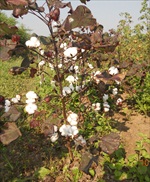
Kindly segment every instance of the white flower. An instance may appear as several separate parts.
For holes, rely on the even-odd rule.
[[[79,72],[78,68],[79,70],[79,66],[75,65],[72,65],[68,70],[70,71],[68,72],[75,71],[75,73],[78,73]]]
[[[35,103],[33,102],[37,101],[33,98],[29,98],[31,99],[27,99],[26,102],[27,104],[31,103]]]
[[[93,69],[94,68],[92,64],[88,63],[88,67],[91,69]]]
[[[6,105],[5,108],[5,112],[8,112],[10,108],[11,107]]]
[[[85,85],[80,86],[81,85],[77,86],[79,85],[76,85],[75,89],[78,93],[82,88],[84,88]]]
[[[30,99],[28,100],[33,99],[37,99],[38,98],[37,94],[33,91],[29,91],[26,95],[27,99]]]
[[[74,140],[76,145],[81,145],[82,146],[86,145],[86,141],[81,134],[79,137],[78,137]]]
[[[50,66],[51,70],[54,70],[54,68],[53,64],[49,63],[49,68]]]
[[[43,60],[41,61],[40,61],[38,65],[41,66],[45,65],[45,61]]]
[[[100,82],[99,78],[96,77],[99,75],[101,75],[101,72],[99,71],[97,71],[93,73],[92,74],[91,78],[94,79],[97,84]]]
[[[28,47],[30,47],[31,43],[31,41],[29,40],[25,42],[25,45]]]
[[[35,37],[31,37],[30,40],[34,45],[34,47],[39,47],[40,45],[40,41]]]
[[[77,81],[78,79],[78,77],[75,77],[71,75],[69,75],[65,80],[69,82],[69,83],[73,83]]]
[[[103,100],[104,102],[107,101],[109,96],[107,95],[109,94],[104,94],[103,96]]]
[[[40,41],[35,37],[31,37],[30,40],[26,41],[25,44],[27,47],[35,47],[36,48],[40,46]]]
[[[28,114],[34,114],[34,113],[37,109],[37,105],[33,103],[30,103],[26,105],[25,109]]]
[[[40,50],[40,54],[43,55],[44,55],[44,50]]]
[[[105,107],[104,108],[104,112],[108,112],[109,110],[109,108]]]
[[[19,96],[21,95],[16,95],[16,97],[11,99],[11,102],[16,103],[18,103],[19,102],[21,97]]]
[[[110,75],[115,75],[119,73],[119,71],[117,67],[116,69],[113,65],[112,67],[110,67],[108,71]]]
[[[58,64],[58,68],[62,68],[63,65],[62,64]]]
[[[75,73],[78,73],[79,66],[75,65],[74,67]]]
[[[51,142],[54,142],[58,139],[58,135],[57,130],[58,132],[58,127],[55,125],[53,125],[53,127],[54,133],[49,135],[50,137]]]
[[[69,19],[69,23],[72,23],[74,20],[71,16]]]
[[[18,99],[17,98],[13,98],[10,100],[14,103],[18,103]]]
[[[101,108],[101,104],[99,103],[94,103],[93,102],[92,107],[95,111],[99,111]]]
[[[117,95],[118,93],[118,88],[114,88],[112,91],[113,95]]]
[[[52,20],[52,24],[53,32],[57,32],[58,30],[58,28],[59,24],[57,22],[53,21]]]
[[[71,83],[69,86],[69,88],[73,91],[74,91],[74,87]]]
[[[6,99],[5,102],[5,112],[8,112],[10,108],[11,102],[10,101]]]
[[[50,138],[51,142],[55,142],[58,138],[58,133],[54,132],[56,133],[52,134],[52,136]]]
[[[115,81],[117,84],[118,86],[121,82],[116,80]]]
[[[66,125],[65,124],[61,126],[59,130],[61,133],[61,135],[66,137],[69,136],[73,138],[74,136],[78,134],[79,131],[78,130],[76,126]]]
[[[108,102],[104,102],[104,104],[103,102],[104,112],[108,112],[109,111],[110,105],[109,106]]]
[[[19,102],[21,98],[21,96],[20,95],[16,95],[16,97],[18,100]]]
[[[71,93],[73,91],[69,88],[71,87],[63,87],[62,93],[63,91],[63,96],[67,96],[66,95]]]
[[[76,86],[75,89],[78,93],[81,89],[81,86]]]
[[[94,77],[98,75],[101,75],[101,72],[100,71],[96,71],[94,74]]]
[[[118,98],[116,102],[116,105],[122,105],[123,100],[120,98]]]
[[[76,60],[77,58],[77,56],[76,56],[78,52],[78,48],[76,47],[70,47],[64,51],[64,57],[67,58],[73,58],[71,59]]]
[[[5,106],[10,106],[11,104],[11,102],[10,101],[6,99],[5,102]]]
[[[54,127],[54,132],[57,132],[58,131],[58,127],[56,125],[52,126]]]
[[[61,43],[60,45],[60,49],[61,48],[65,50],[67,49],[67,43]]]
[[[68,116],[67,119],[67,120],[70,124],[71,125],[73,126],[77,125],[78,121],[78,115],[77,114],[72,112],[73,111],[70,111]]]

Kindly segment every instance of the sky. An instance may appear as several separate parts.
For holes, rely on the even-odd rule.
[[[140,17],[140,13],[141,5],[142,0],[128,0],[130,1],[124,0],[104,0],[106,1],[100,0],[90,0],[86,5],[91,11],[93,15],[94,19],[95,17],[98,23],[103,25],[104,27],[104,32],[109,30],[110,29],[116,29],[119,22],[122,18],[119,13],[128,12],[132,16],[133,24],[133,26],[138,23],[139,23],[138,18]],[[31,32],[33,32],[39,35],[49,36],[49,32],[47,26],[36,17],[30,14],[28,14],[23,16],[23,18],[21,18],[17,19],[18,22],[24,24],[26,28],[28,28],[32,30]],[[73,9],[74,9],[79,5],[85,5],[78,0],[64,0],[64,2],[71,2]],[[64,20],[67,15],[67,13],[69,10],[69,8],[64,8],[61,12],[60,20]],[[42,0],[37,0],[38,4],[41,5],[45,2]],[[11,16],[12,11],[5,11],[5,13],[9,16]]]

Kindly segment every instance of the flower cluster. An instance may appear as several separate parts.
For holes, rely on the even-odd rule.
[[[12,97],[11,102],[16,103],[18,103],[19,102],[21,98],[20,95],[15,95],[17,96],[13,98]]]
[[[113,66],[111,67],[110,67],[108,71],[110,75],[115,75],[119,73],[119,72],[118,68],[117,68]]]
[[[68,137],[72,137],[72,138],[76,135],[77,135],[79,131],[78,132],[77,126],[73,126],[64,124],[60,127],[59,131],[60,131],[62,136]]]
[[[63,124],[59,129],[59,132],[60,130],[62,136],[69,137],[75,138],[73,137],[76,136],[79,132],[77,127],[78,121],[78,116],[77,114],[72,112],[73,111],[69,111],[68,114],[67,120],[70,125]]]
[[[92,107],[95,111],[97,111],[101,110],[101,103],[94,103],[93,102]]]
[[[75,77],[71,75],[69,75],[65,80],[69,82],[71,84],[77,82],[78,78],[79,77]]]
[[[73,111],[69,111],[68,114],[67,120],[70,124],[70,125],[74,126],[78,124],[78,115],[77,114],[72,112]]]
[[[112,91],[113,95],[117,95],[118,93],[118,88],[114,88]]]
[[[77,60],[77,58],[78,48],[76,47],[71,47],[67,48],[64,52],[64,56],[66,59],[65,63],[66,62],[70,61],[67,59],[70,58],[68,59],[72,58],[73,60]]]
[[[108,94],[104,94],[102,98],[103,100],[103,108],[104,112],[108,112],[110,110],[110,106],[108,102],[109,96]],[[92,106],[92,110],[93,108],[96,112],[97,111],[101,110],[101,103],[97,102],[98,103],[93,103]],[[121,106],[123,101],[121,98],[118,98],[116,102],[116,105]],[[118,88],[114,88],[112,91],[112,93],[114,96],[118,94]]]
[[[29,91],[26,95],[27,100],[26,101],[27,105],[26,105],[25,109],[28,114],[34,114],[34,113],[37,109],[37,105],[35,103],[37,98],[38,98],[37,94],[33,91]]]
[[[26,41],[25,44],[27,47],[32,48],[32,47],[36,48],[40,46],[40,41],[35,37],[31,37],[30,40]]]

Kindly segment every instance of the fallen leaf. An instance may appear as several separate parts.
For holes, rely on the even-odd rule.
[[[21,132],[20,131],[17,127],[15,123],[11,122],[7,122],[4,126],[6,127],[6,130],[5,128],[1,134],[0,132],[0,141],[5,145],[7,145],[11,142],[15,140],[20,136],[22,136]]]
[[[91,166],[93,163],[94,161],[97,165],[98,163],[98,156],[94,156],[89,152],[87,151],[83,153],[81,159],[81,161],[79,169],[84,172],[84,173],[89,174],[89,170]]]
[[[54,125],[50,123],[46,122],[45,121],[42,125],[42,133],[43,133],[45,137],[50,136],[52,136],[53,135],[55,131],[54,130]]]
[[[120,137],[117,133],[113,133],[113,132],[109,134],[103,137],[102,137],[100,145],[102,151],[108,153],[106,154],[111,154],[116,150],[117,150],[120,144]]]
[[[8,112],[4,113],[1,117],[2,118],[8,118],[9,121],[15,121],[19,118],[21,114],[17,109],[15,106],[11,106]]]

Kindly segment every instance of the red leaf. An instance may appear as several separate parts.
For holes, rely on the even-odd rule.
[[[40,123],[40,121],[35,119],[33,119],[30,123],[30,127],[33,128],[39,127]]]
[[[30,77],[33,78],[37,72],[37,69],[33,68],[31,68],[30,71]]]
[[[8,4],[12,4],[17,6],[22,5],[20,6],[24,6],[28,5],[28,2],[26,0],[6,0],[7,5]]]

